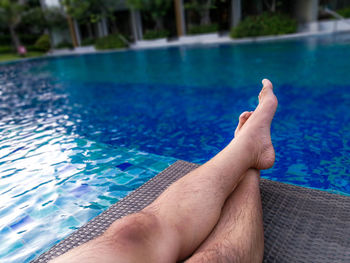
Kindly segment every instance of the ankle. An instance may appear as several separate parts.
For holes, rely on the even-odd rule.
[[[247,170],[249,168],[253,168],[256,163],[258,159],[258,155],[257,142],[252,136],[243,134],[242,135],[235,138],[230,142],[229,147],[237,147],[241,150],[239,150],[239,154],[244,156],[245,160],[248,161],[249,166],[248,164]]]

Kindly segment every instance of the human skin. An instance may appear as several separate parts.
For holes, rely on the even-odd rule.
[[[264,234],[263,225],[262,208],[259,185],[260,181],[260,172],[255,169],[249,169],[244,175],[238,185],[226,200],[221,212],[219,220],[212,231],[200,246],[186,262],[187,263],[209,262],[214,263],[233,263],[237,262],[242,263],[262,262],[264,251]],[[239,118],[239,123],[235,132],[235,138],[239,134],[240,130],[253,112],[243,112]]]
[[[266,78],[263,82],[263,87],[259,95],[259,104],[243,125],[239,126],[239,133],[226,147],[213,158],[203,165],[183,177],[174,183],[158,197],[155,201],[138,213],[127,216],[114,222],[101,236],[78,247],[57,258],[52,262],[174,262],[185,259],[192,255],[209,235],[220,220],[221,213],[227,199],[236,188],[251,167],[258,170],[270,168],[273,164],[275,159],[275,153],[271,142],[270,131],[271,123],[277,107],[277,99],[273,92],[272,83]]]

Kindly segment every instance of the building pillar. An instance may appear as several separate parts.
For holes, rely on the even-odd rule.
[[[105,36],[109,35],[108,34],[108,29],[107,20],[104,16],[104,18],[102,18],[100,22],[101,24],[102,35]]]
[[[102,18],[97,24],[96,22],[97,33],[99,38],[107,36],[108,34],[107,20],[106,18]]]
[[[130,12],[131,16],[131,21],[132,33],[135,41],[140,40],[143,38],[142,27],[142,23],[140,11],[131,9]]]
[[[183,4],[183,0],[174,0],[175,8],[176,25],[177,29],[177,34],[179,37],[185,35],[186,35],[185,20],[184,8]]]
[[[319,7],[319,0],[295,0],[294,9],[294,14],[296,18],[299,23],[306,23],[310,22],[317,21],[318,17]]]
[[[98,38],[104,37],[104,35],[103,26],[101,21],[97,22],[95,25],[96,30],[97,28],[97,34]]]
[[[241,20],[242,13],[241,6],[241,0],[231,0],[231,27],[236,27],[239,23]]]

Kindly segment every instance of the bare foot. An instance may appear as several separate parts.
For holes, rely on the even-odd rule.
[[[235,133],[235,137],[248,143],[252,148],[254,157],[253,160],[253,167],[257,169],[267,169],[271,167],[275,160],[275,152],[271,141],[270,130],[271,122],[275,113],[278,103],[277,99],[273,92],[273,88],[272,84],[269,80],[265,79],[262,81],[263,87],[259,95],[259,104],[253,113],[243,113],[240,117],[240,123],[239,123]]]

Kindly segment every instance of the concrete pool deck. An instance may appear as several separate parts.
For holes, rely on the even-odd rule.
[[[350,197],[325,192],[263,179],[262,178],[260,186],[262,198],[264,221],[265,249],[263,262],[341,262],[350,262],[350,257],[348,250],[350,243],[350,220]],[[113,222],[117,219],[140,210],[150,203],[172,183],[199,166],[183,161],[178,161],[120,201],[113,205],[107,210],[93,219],[62,241],[32,261],[33,263],[46,262],[66,252],[70,249],[86,242],[98,236]]]
[[[302,32],[298,33],[274,36],[248,37],[250,38],[233,39],[228,35],[219,35],[218,33],[197,35],[187,36],[182,36],[175,40],[160,39],[152,40],[145,40],[139,41],[132,43],[128,49],[109,50],[97,51],[93,46],[81,47],[76,48],[73,50],[66,49],[58,50],[54,50],[46,55],[49,56],[76,55],[85,54],[102,53],[115,52],[127,50],[136,50],[158,48],[177,47],[181,46],[198,45],[233,44],[238,44],[284,40],[303,38],[326,35],[350,32],[350,31],[340,31],[336,32],[332,31],[317,31],[315,32]]]
[[[311,36],[319,36],[326,35],[334,33],[333,31],[323,31],[321,32],[305,32],[290,34],[274,36],[248,37],[250,38],[232,39],[230,36],[226,35],[221,36],[217,33],[211,34],[205,34],[194,36],[184,36],[177,39],[179,40],[170,41],[166,41],[166,39],[155,40],[149,41],[139,41],[129,47],[132,49],[161,48],[162,47],[172,47],[188,45],[195,45],[226,44],[235,44],[246,43],[263,42],[281,40],[310,37]]]
[[[93,46],[79,47],[72,49],[65,49],[53,50],[45,55],[37,57],[19,59],[0,62],[0,65],[10,64],[12,63],[35,60],[48,57],[72,56],[77,55],[110,53],[115,52],[121,52],[129,50],[138,50],[162,48],[176,47],[196,45],[209,45],[232,44],[238,44],[253,43],[299,39],[310,37],[324,36],[328,35],[346,33],[350,33],[350,30],[335,31],[327,30],[326,31],[306,32],[302,32],[291,34],[272,36],[251,37],[249,38],[233,39],[226,35],[221,36],[218,33],[179,37],[178,39],[168,41],[167,39],[147,40],[137,41],[136,43],[132,43],[129,48],[104,50],[96,50]]]

